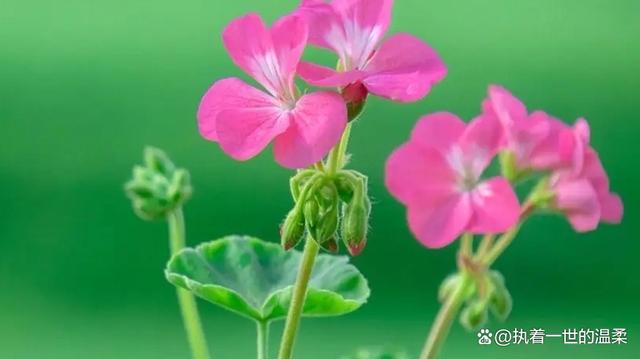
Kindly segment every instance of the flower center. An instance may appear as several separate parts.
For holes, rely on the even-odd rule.
[[[342,26],[336,25],[332,26],[330,30],[325,37],[326,41],[336,50],[340,56],[344,71],[348,71],[357,69],[361,70],[365,68],[370,60],[375,50],[382,35],[382,31],[379,26],[375,26],[366,28],[362,27],[354,19],[344,19]]]
[[[485,163],[485,152],[482,148],[477,148],[472,151],[464,152],[458,145],[454,145],[447,154],[446,158],[449,165],[454,171],[456,175],[456,183],[458,191],[466,192],[475,189],[480,179]]]
[[[284,76],[277,56],[274,51],[268,51],[263,54],[255,55],[252,62],[252,71],[255,75],[257,80],[275,97],[279,99],[285,107],[290,107],[294,106],[296,101],[291,79]]]

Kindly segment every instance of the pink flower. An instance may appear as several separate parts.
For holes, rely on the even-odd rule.
[[[290,168],[302,168],[322,159],[338,141],[346,125],[347,110],[344,102],[336,92],[318,92],[300,96],[294,82],[295,73],[308,37],[308,26],[300,17],[291,15],[281,18],[269,30],[258,15],[250,14],[232,21],[223,31],[223,42],[234,63],[255,79],[267,92],[262,91],[250,86],[238,78],[228,78],[217,81],[204,95],[198,111],[198,124],[201,135],[207,139],[219,143],[224,152],[237,160],[246,160],[256,156],[273,140],[275,160],[281,165]]]
[[[524,104],[504,88],[493,85],[489,87],[488,97],[483,104],[483,115],[494,117],[501,123],[504,133],[504,148],[515,156],[516,168],[520,171],[533,170],[546,170],[558,168],[570,163],[574,144],[571,129],[563,123],[541,111],[537,111],[529,114]]]
[[[623,205],[621,199],[617,194],[610,192],[609,185],[609,179],[595,150],[589,146],[589,127],[586,121],[581,119],[576,124],[572,130],[573,135],[573,160],[571,166],[557,171],[552,176],[550,182],[551,189],[555,196],[553,206],[564,213],[575,230],[579,232],[584,232],[596,229],[600,221],[619,224],[623,215]]]
[[[390,192],[408,208],[408,220],[411,231],[425,246],[435,248],[446,246],[464,232],[477,233],[493,233],[502,232],[513,226],[519,220],[520,208],[517,197],[506,179],[497,176],[484,181],[480,177],[499,149],[501,134],[499,123],[490,117],[478,117],[467,125],[451,113],[437,113],[422,117],[413,130],[410,140],[392,153],[386,164],[386,184]]]
[[[301,77],[313,85],[328,87],[342,87],[352,83],[362,83],[369,92],[390,99],[403,102],[417,101],[427,95],[433,85],[443,79],[446,74],[446,68],[436,52],[426,44],[414,36],[402,33],[394,35],[383,41],[383,37],[390,24],[392,0],[334,0],[330,3],[320,0],[303,0],[298,12],[307,18],[310,23],[309,42],[314,45],[335,51],[339,57],[339,72],[327,67],[302,62],[298,70]]]

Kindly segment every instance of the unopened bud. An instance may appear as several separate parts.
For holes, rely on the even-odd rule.
[[[284,221],[281,227],[281,245],[285,250],[289,250],[297,245],[302,239],[304,235],[305,229],[305,223],[304,216],[297,206],[289,212]]]
[[[463,326],[468,330],[473,331],[484,325],[486,323],[488,315],[487,314],[487,310],[488,302],[481,300],[473,300],[464,308],[460,315],[460,321]]]
[[[334,236],[329,239],[325,241],[321,244],[321,247],[326,251],[333,254],[338,253],[339,249],[338,242],[335,236]]]
[[[169,158],[164,151],[154,147],[146,147],[144,151],[144,159],[146,167],[158,173],[163,175],[168,178],[172,176],[175,166]]]
[[[181,205],[190,198],[192,191],[189,173],[183,169],[176,169],[174,165],[164,152],[158,149],[149,147],[144,153],[145,166],[134,166],[132,179],[125,184],[125,192],[131,200],[135,213],[143,219],[148,220],[164,218],[168,213]]]
[[[312,234],[314,239],[320,244],[322,244],[327,241],[334,237],[338,228],[339,216],[337,205],[337,203],[325,211],[321,217],[315,228],[315,230]]]
[[[354,192],[352,200],[343,207],[343,218],[341,228],[341,232],[342,238],[349,251],[352,256],[356,256],[360,254],[366,245],[370,211],[371,207],[370,201],[366,193],[364,181],[361,181],[359,185]]]
[[[513,306],[513,301],[509,291],[505,286],[504,279],[500,273],[496,271],[491,271],[489,274],[490,281],[493,286],[493,290],[489,302],[491,311],[495,317],[502,321],[506,320],[510,314]]]
[[[366,99],[368,94],[367,88],[360,82],[356,82],[348,85],[342,90],[342,95],[344,99],[347,104],[348,116],[348,121],[350,122],[357,119],[363,110],[366,103]]]
[[[455,273],[446,277],[441,284],[438,291],[438,300],[443,304],[449,297],[458,287],[460,284],[461,278],[459,273]]]

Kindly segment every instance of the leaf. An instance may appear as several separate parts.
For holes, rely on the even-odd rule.
[[[268,321],[282,318],[286,316],[293,287],[302,255],[299,251],[284,251],[281,246],[254,238],[238,236],[230,236],[203,244],[194,249],[187,248],[173,256],[167,265],[165,275],[172,284],[190,291],[202,298],[238,314],[260,321]],[[303,310],[303,316],[335,316],[352,312],[365,303],[370,293],[366,279],[354,266],[349,264],[347,257],[321,254],[317,258],[310,280],[308,293]]]

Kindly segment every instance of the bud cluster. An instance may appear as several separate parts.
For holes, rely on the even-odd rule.
[[[371,206],[367,191],[367,178],[358,172],[350,170],[340,170],[334,176],[312,170],[303,170],[291,179],[291,189],[295,204],[294,208],[288,213],[281,227],[281,242],[283,247],[288,250],[296,246],[306,234],[310,239],[315,241],[325,250],[334,253],[338,252],[340,238],[352,255],[358,255],[365,248]]]
[[[133,208],[136,214],[143,219],[150,220],[164,218],[171,211],[179,207],[190,198],[192,191],[189,174],[187,170],[176,167],[162,150],[148,146],[144,152],[144,166],[134,166],[132,179],[125,184],[125,192],[132,201]]]
[[[457,290],[463,290],[462,298],[464,298],[465,305],[460,314],[460,321],[463,326],[469,330],[476,330],[484,325],[488,318],[488,313],[491,312],[495,318],[502,321],[506,320],[510,313],[512,308],[512,298],[505,284],[503,276],[497,271],[493,270],[480,273],[456,273],[449,276],[442,282],[438,294],[439,300],[443,303]],[[473,276],[474,281],[468,282],[464,281],[463,276],[469,276]]]

